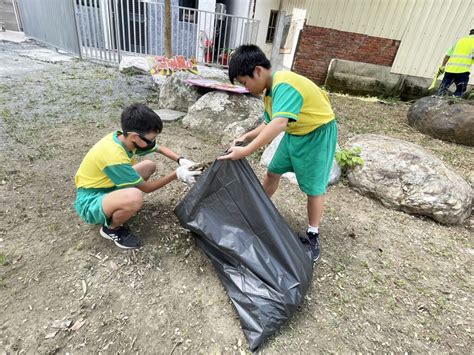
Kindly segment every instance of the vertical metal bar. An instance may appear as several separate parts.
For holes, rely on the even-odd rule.
[[[252,27],[253,25],[251,21],[252,20],[247,20],[249,30],[248,33],[248,42],[249,44],[253,41],[251,39],[252,37],[253,27]]]
[[[188,10],[187,27],[187,32],[186,53],[186,58],[190,59],[192,52],[192,34],[191,15],[191,10]],[[194,17],[194,12],[193,15]]]
[[[227,38],[227,34],[228,22],[231,18],[232,17],[226,17],[224,32],[224,45],[226,49],[227,47],[227,49],[231,46],[228,46],[226,42]],[[228,63],[228,52],[227,54],[227,65]]]
[[[185,10],[183,9],[181,9],[181,12],[183,21],[181,21],[181,53],[179,54],[183,55],[184,49],[184,22]],[[178,15],[178,19],[179,21],[179,17]]]
[[[216,43],[215,43],[217,28],[217,24],[218,16],[216,13],[214,16],[214,21],[213,28],[214,30],[212,34],[212,45],[213,43],[212,50],[212,58],[211,62],[212,64],[216,64],[218,63],[214,63],[215,53],[215,49]]]
[[[182,20],[180,25],[181,29],[180,28],[181,34],[181,50],[180,54],[183,55],[184,49],[184,22],[185,10],[183,9],[181,9]],[[178,19],[179,21],[179,17],[178,15]]]
[[[185,9],[184,12],[185,17],[183,19],[183,30],[184,34],[183,38],[184,46],[182,55],[186,57],[187,59],[188,48],[189,28],[189,10]],[[187,12],[187,17],[186,15]]]
[[[138,12],[139,20],[138,24],[139,24],[138,28],[139,36],[139,49],[141,55],[143,52],[142,47],[143,49],[142,40],[142,7],[143,3],[139,1],[138,4]]]
[[[136,27],[135,10],[135,0],[132,0],[132,15],[133,29],[133,33],[134,51],[132,52],[136,53]]]
[[[145,54],[151,54],[149,53],[148,52],[148,11],[148,3],[145,3],[143,4],[144,8],[144,36]]]
[[[86,2],[86,7],[85,5],[87,17],[87,23],[89,38],[87,44],[88,49],[90,58],[94,58],[92,51],[92,35],[93,37],[92,20],[91,16],[92,18],[93,13],[91,14],[90,15],[91,3]]]
[[[226,16],[222,15],[221,18],[219,26],[219,39],[218,48],[217,59],[219,65],[219,60],[221,53],[222,33],[222,23],[225,17]],[[222,64],[221,62],[220,64]]]
[[[195,33],[195,37],[192,38],[195,39],[191,42],[195,42],[193,44],[194,48],[193,51],[193,55],[197,61],[198,50],[197,52],[197,43],[199,31],[199,23],[198,21],[199,17],[199,13],[198,11],[194,11],[193,20],[194,18],[194,25],[195,25],[194,29],[198,31],[194,31]]]
[[[102,52],[104,55],[104,60],[107,60],[107,54],[109,58],[108,62],[112,62],[112,58],[110,50],[111,43],[110,42],[110,33],[109,16],[109,12],[107,4],[111,0],[99,0],[99,9],[96,15],[103,21],[102,25],[99,20],[99,28],[102,32],[98,32],[99,37],[98,38],[101,44],[100,49],[101,49],[100,54],[102,60]],[[102,36],[99,35],[102,34]]]
[[[202,62],[205,63],[205,49],[203,43],[201,42],[201,38],[205,36],[206,36],[206,15],[208,15],[204,12],[202,13],[201,14],[201,21],[204,16],[202,31],[200,25],[199,32],[199,38],[198,38],[200,49],[199,53],[203,56],[202,58]],[[201,35],[201,31],[205,34],[202,37]]]
[[[243,22],[241,18],[238,18],[239,22],[237,23],[239,24],[237,28],[239,29],[241,27],[243,28],[240,30],[239,45],[239,46],[243,44],[244,44],[243,41],[244,29]]]
[[[75,23],[75,27],[77,35],[79,50],[79,58],[81,59],[83,58],[82,53],[82,35],[81,30],[79,25],[78,16],[77,11],[78,13],[78,7],[79,5],[74,1],[72,2],[73,6],[73,10]],[[15,7],[15,15],[17,11]],[[17,6],[18,6],[18,4],[14,4]]]
[[[98,16],[99,8],[97,5],[97,0],[94,0],[94,2],[90,1],[90,4],[92,4],[92,13],[94,21],[93,25],[93,29],[94,41],[93,39],[94,47],[93,45],[94,51],[94,55],[97,60],[99,57],[99,52],[101,55],[100,46],[100,35],[99,30],[101,29],[100,24],[101,23],[97,20]]]
[[[114,29],[115,25],[114,14],[112,6],[112,1],[114,0],[111,0],[107,1],[108,14],[107,18],[109,23],[108,29],[109,27],[110,48],[111,52],[113,56],[113,63],[117,63],[116,41],[115,33]]]
[[[155,36],[155,45],[156,43],[155,51],[154,55],[158,55],[159,51],[158,52],[159,46],[159,38],[161,35],[160,31],[158,31],[158,9],[158,5],[157,3],[153,3],[154,5],[154,15],[155,13],[154,20],[154,25],[153,31],[156,35]]]
[[[161,23],[161,50],[161,55],[165,54],[164,53],[164,35],[165,37],[164,28],[164,22],[165,20],[163,14],[164,13],[163,9],[165,5],[163,4],[164,5],[160,5],[160,9],[161,15],[160,13]]]
[[[205,42],[203,46],[204,63],[207,63],[209,49],[208,46],[208,32],[209,34],[207,27],[208,18],[208,14],[209,13],[205,12],[204,32],[204,36]]]
[[[119,0],[114,0],[114,10],[115,28],[115,32],[117,51],[118,61],[120,64],[121,58],[121,43],[120,41],[121,37],[121,33],[122,33],[119,27],[119,20],[118,15],[119,17],[118,8],[118,1],[121,1]]]
[[[200,31],[201,22],[200,20],[201,16],[201,12],[198,11],[197,13],[196,24],[196,38],[195,43],[196,57],[196,61],[199,62],[200,46],[200,42],[199,44],[201,29]]]
[[[93,0],[93,4],[92,1],[88,2],[92,5],[93,9],[93,13],[92,13],[94,21],[94,26],[95,48],[95,58],[97,59],[99,58],[99,54],[100,52],[100,59],[102,59],[101,40],[100,33],[99,35],[98,31],[101,27],[100,26],[99,8],[97,5],[97,0]]]
[[[110,44],[108,37],[108,31],[109,29],[107,17],[108,10],[106,8],[108,0],[93,0],[98,1],[98,5],[96,13],[96,16],[98,20],[97,29],[97,38],[99,45],[98,47],[99,49],[100,58],[107,61],[111,61],[109,52],[108,51],[108,47]],[[107,60],[107,54],[109,57]]]
[[[103,27],[105,27],[104,35],[106,38],[106,43],[108,44],[105,48],[109,58],[109,62],[114,62],[113,53],[113,46],[111,33],[112,31],[112,27],[110,23],[110,13],[108,5],[110,2],[110,0],[106,0],[104,3],[104,23]]]
[[[120,6],[121,22],[120,34],[121,46],[122,49],[125,50],[125,30],[124,21],[123,4],[123,0],[117,0],[115,1],[120,2]],[[118,2],[117,4],[117,9],[118,7]]]
[[[129,1],[131,0],[125,0],[127,3],[127,25],[128,43],[128,52],[132,52],[131,45],[131,31],[130,14],[130,10]]]

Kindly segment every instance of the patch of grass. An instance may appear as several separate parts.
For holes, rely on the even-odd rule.
[[[4,108],[2,111],[2,117],[5,123],[8,124],[10,123],[12,117],[11,116],[11,112],[8,108]]]
[[[387,97],[382,97],[377,100],[381,103],[389,105],[393,105],[397,104],[400,100],[400,97],[394,96],[391,96]]]
[[[146,98],[146,102],[149,104],[158,104],[159,102],[159,92],[153,89],[149,89],[151,90],[148,90],[148,93]]]
[[[5,254],[0,252],[0,266],[5,266],[9,264],[9,262]]]

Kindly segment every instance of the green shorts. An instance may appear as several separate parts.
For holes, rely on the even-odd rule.
[[[273,158],[268,167],[268,172],[280,175],[289,172],[294,172],[301,190],[308,195],[312,196],[325,195],[335,154],[337,139],[337,129],[336,120],[332,120],[326,124],[307,134],[302,136],[285,134],[281,141]]]
[[[115,190],[115,188],[90,189],[82,188],[78,188],[75,201],[74,206],[81,219],[87,223],[92,224],[98,224],[103,225],[107,227],[109,226],[110,220],[105,214],[103,210],[102,203],[103,199],[107,193]]]

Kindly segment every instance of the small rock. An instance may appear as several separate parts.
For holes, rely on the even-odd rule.
[[[55,337],[59,331],[59,329],[58,329],[54,331],[47,334],[46,333],[45,339],[50,339]]]
[[[86,320],[82,318],[80,320],[76,321],[70,329],[73,331],[77,331],[78,330],[85,324]]]

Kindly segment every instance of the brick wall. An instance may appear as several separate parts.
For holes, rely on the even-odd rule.
[[[294,71],[309,78],[318,84],[324,84],[329,63],[334,58],[390,66],[391,67],[400,44],[400,41],[332,29],[305,25],[299,39],[293,67]]]

